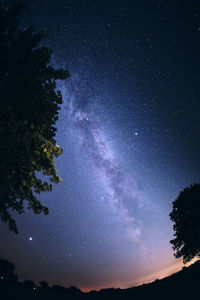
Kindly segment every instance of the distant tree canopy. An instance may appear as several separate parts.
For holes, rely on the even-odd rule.
[[[188,187],[181,191],[177,199],[173,203],[173,209],[170,214],[170,218],[174,223],[173,228],[175,232],[175,238],[169,242],[173,245],[173,250],[175,250],[175,258],[183,257],[183,263],[189,262],[192,258],[196,257],[200,257],[200,184],[195,184]]]
[[[17,233],[17,228],[16,223],[10,214],[10,209],[15,211],[20,214],[24,212],[24,201],[27,200],[27,208],[38,214],[42,212],[48,215],[48,208],[42,205],[35,195],[41,192],[52,190],[52,183],[57,183],[61,180],[57,174],[54,162],[54,158],[59,156],[62,152],[55,140],[56,129],[55,124],[58,118],[58,112],[62,103],[62,96],[60,91],[56,90],[56,80],[61,80],[66,79],[69,75],[67,71],[62,69],[55,69],[50,65],[51,57],[51,53],[49,49],[41,46],[41,42],[45,35],[43,32],[36,32],[31,27],[20,31],[19,26],[18,16],[24,8],[17,6],[10,10],[0,10],[0,140],[0,165],[1,169],[0,178],[0,216],[3,221],[8,223],[9,229]],[[43,181],[38,176],[39,172],[47,177],[47,181]]]
[[[5,282],[5,280],[11,282],[17,282],[18,278],[18,277],[14,272],[15,268],[14,264],[0,258],[0,280],[4,280]]]

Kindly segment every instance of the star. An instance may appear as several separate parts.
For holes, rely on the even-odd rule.
[[[32,237],[29,237],[29,241],[32,241]]]
[[[136,137],[138,134],[138,132],[133,133],[135,134]]]

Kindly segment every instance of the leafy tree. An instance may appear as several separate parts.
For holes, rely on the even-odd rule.
[[[169,242],[173,245],[173,250],[175,250],[175,258],[183,257],[183,263],[189,262],[194,256],[200,257],[200,184],[195,184],[188,187],[181,191],[177,199],[173,203],[173,209],[170,215],[170,219],[175,223],[173,227],[175,234],[174,233],[175,238]]]
[[[69,289],[68,287],[66,291],[68,295],[81,295],[82,293],[82,291],[76,287],[72,286],[69,287]]]
[[[49,287],[48,283],[45,281],[41,281],[40,284],[43,289],[48,289]]]
[[[23,30],[19,30],[19,15],[23,9],[21,6],[16,6],[9,10],[0,9],[0,124],[0,165],[1,169],[0,178],[0,216],[3,221],[8,223],[9,229],[17,233],[17,228],[16,223],[10,213],[10,209],[15,211],[20,214],[24,212],[24,202],[26,201],[27,207],[37,214],[41,213],[48,214],[48,208],[42,205],[35,195],[41,192],[52,190],[52,183],[57,183],[61,181],[57,173],[54,162],[54,158],[59,156],[62,152],[55,140],[56,129],[55,124],[58,118],[58,114],[62,100],[62,96],[60,91],[56,89],[56,80],[61,80],[66,79],[69,75],[67,71],[62,69],[55,69],[50,65],[51,57],[51,53],[49,49],[41,46],[41,42],[45,35],[43,32],[36,32],[31,28],[27,28]],[[40,173],[47,177],[46,181],[42,180],[43,176],[38,176]]]
[[[9,262],[6,260],[0,259],[0,280],[2,280],[12,282],[17,282],[18,278],[18,277],[14,272],[15,268],[14,264]]]

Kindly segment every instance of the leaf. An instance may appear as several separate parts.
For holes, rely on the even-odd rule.
[[[56,144],[55,137],[56,132],[55,123],[58,118],[59,106],[62,102],[62,93],[56,89],[56,81],[66,79],[69,75],[68,71],[61,69],[55,69],[50,66],[51,60],[50,49],[46,47],[41,47],[42,41],[44,34],[40,32],[36,32],[32,29],[21,30],[19,22],[18,23],[20,10],[16,12],[9,8],[6,12],[0,11],[0,19],[5,26],[1,27],[1,35],[7,38],[1,40],[0,55],[0,63],[3,74],[9,74],[1,81],[0,90],[1,95],[0,114],[0,120],[1,142],[3,151],[2,156],[4,160],[1,171],[0,199],[5,199],[1,202],[0,209],[0,215],[2,220],[8,223],[9,229],[17,232],[16,223],[10,215],[8,210],[12,209],[16,211],[20,214],[23,212],[23,201],[26,200],[28,207],[36,213],[47,213],[48,209],[42,205],[34,194],[52,190],[52,185],[44,181],[40,180],[38,173],[40,172],[54,183],[58,183],[62,180],[57,176],[54,159],[62,154],[62,149]],[[12,28],[12,34],[8,34],[6,28]],[[21,206],[18,203],[22,199]]]

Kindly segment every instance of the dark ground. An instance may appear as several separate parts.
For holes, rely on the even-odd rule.
[[[56,285],[49,287],[46,282],[42,282],[41,286],[37,286],[31,281],[18,282],[17,277],[14,273],[14,265],[4,260],[0,260],[0,299],[4,300],[9,299],[15,300],[16,299],[29,299],[27,300],[36,299],[53,299],[104,299],[102,298],[111,299],[188,299],[199,299],[200,289],[200,261],[195,262],[194,264],[188,267],[184,267],[181,271],[163,279],[154,281],[154,282],[148,284],[144,284],[140,286],[127,289],[104,289],[100,291],[92,291],[88,293],[84,293],[75,287],[66,288]]]

